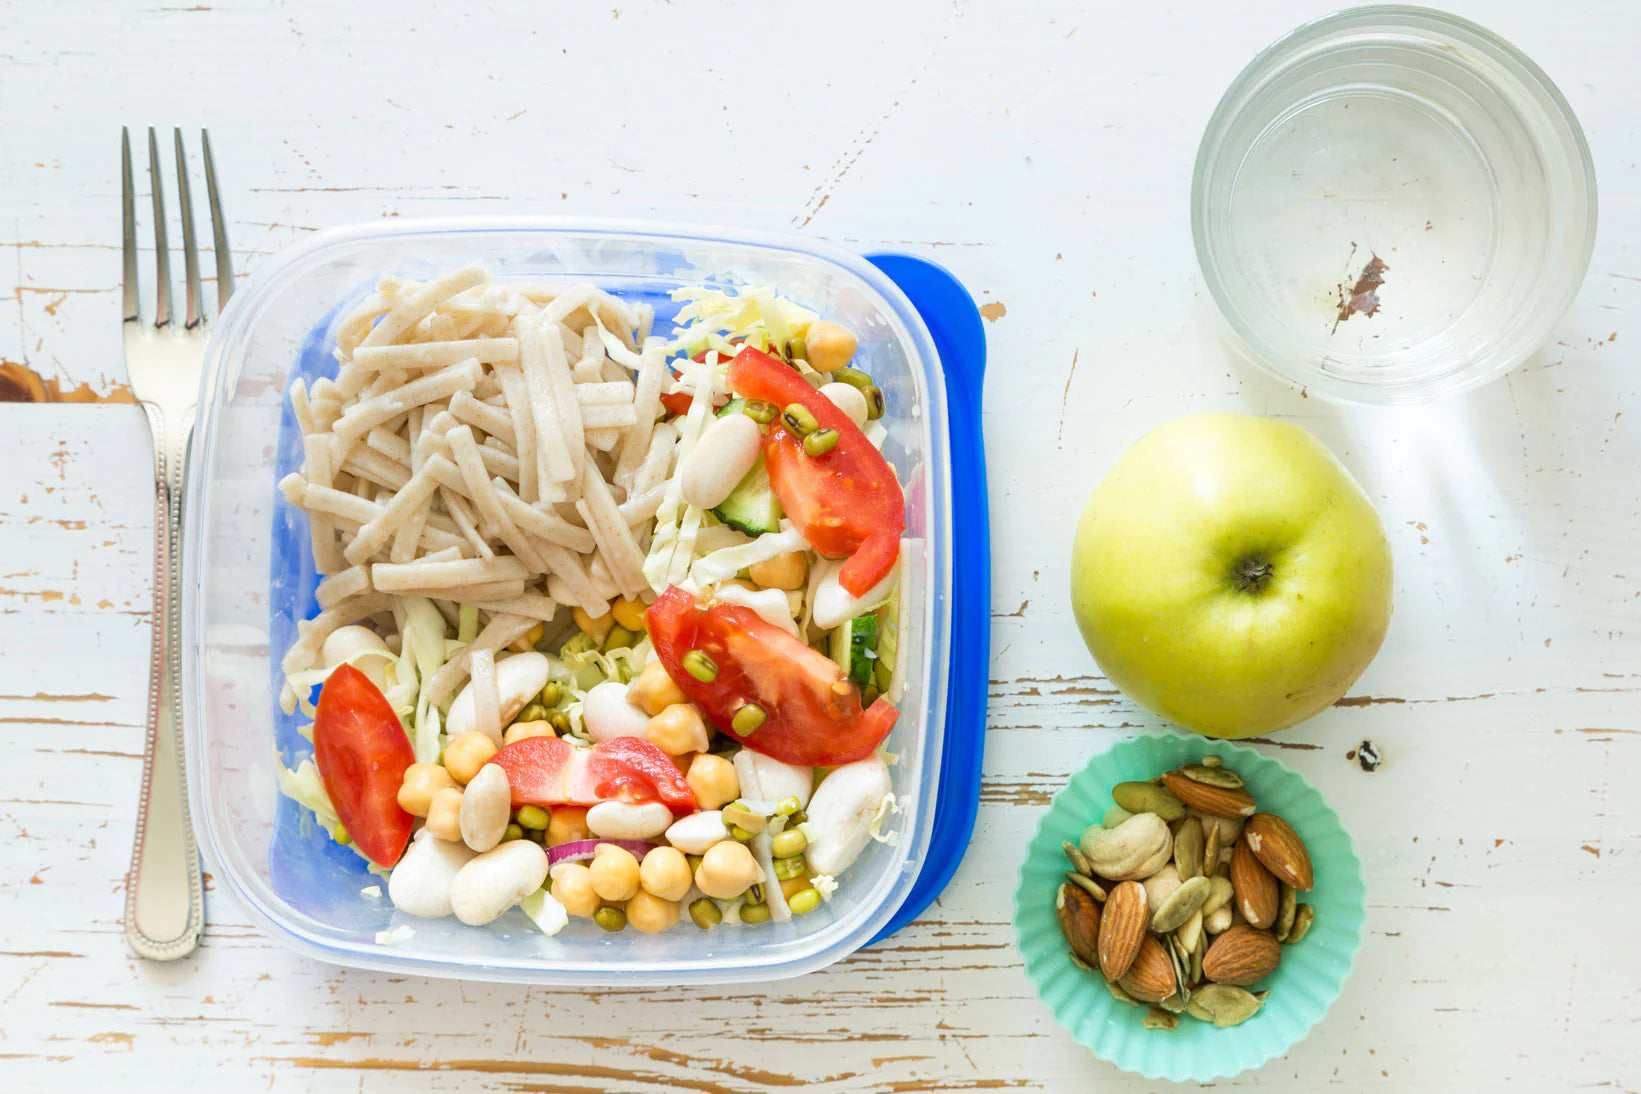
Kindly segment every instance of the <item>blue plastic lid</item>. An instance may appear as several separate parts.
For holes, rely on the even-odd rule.
[[[952,593],[947,715],[936,811],[929,845],[912,890],[886,926],[868,945],[888,937],[922,912],[947,885],[968,847],[978,808],[985,734],[990,652],[990,550],[988,501],[981,420],[986,345],[981,317],[971,297],[955,277],[939,265],[914,256],[892,253],[867,255],[867,259],[894,280],[918,310],[933,339],[946,377],[952,489]]]

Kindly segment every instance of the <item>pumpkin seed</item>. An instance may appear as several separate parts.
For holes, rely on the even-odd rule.
[[[1143,1028],[1150,1029],[1171,1030],[1177,1028],[1178,1020],[1176,1015],[1157,1007],[1151,1007],[1141,1022]]]
[[[1203,916],[1200,909],[1175,930],[1176,938],[1187,952],[1191,952],[1195,950],[1203,932]]]
[[[1104,981],[1109,992],[1117,1001],[1126,1003],[1133,1006],[1146,1006],[1131,996],[1114,981]]]
[[[1166,789],[1144,782],[1122,782],[1113,788],[1112,795],[1117,805],[1133,814],[1154,813],[1171,823],[1185,815],[1185,808],[1182,802]]]
[[[1090,972],[1098,971],[1084,961],[1077,954],[1074,950],[1068,948],[1068,953],[1074,965],[1081,969]]]
[[[1195,996],[1187,1005],[1185,1012],[1201,1021],[1209,1023],[1213,1023],[1213,1014],[1204,1007]]]
[[[1099,902],[1103,903],[1106,899],[1107,895],[1103,888],[1090,877],[1068,870],[1064,875],[1067,880],[1081,888]]]
[[[1207,874],[1217,866],[1221,839],[1219,826],[1215,824],[1207,829],[1204,839],[1201,859],[1202,863],[1201,873]]]
[[[1191,955],[1191,964],[1190,979],[1193,986],[1201,984],[1203,978],[1203,971],[1202,966],[1208,944],[1205,931],[1198,939]]]
[[[1086,876],[1092,876],[1093,871],[1086,858],[1075,844],[1068,841],[1062,841],[1062,848],[1075,871]]]
[[[1243,779],[1234,772],[1220,767],[1211,767],[1198,764],[1184,766],[1180,770],[1181,774],[1199,783],[1226,789],[1241,789],[1244,785]]]
[[[1120,806],[1113,805],[1102,817],[1101,826],[1108,829],[1117,827],[1134,815]]]
[[[1209,754],[1202,757],[1200,762],[1202,766],[1210,768],[1216,768],[1221,766],[1222,762],[1222,758],[1216,755]]]
[[[1282,882],[1278,915],[1274,928],[1274,934],[1279,942],[1285,941],[1291,932],[1296,916],[1296,891],[1293,886]]]
[[[1182,925],[1200,910],[1212,890],[1212,880],[1198,876],[1182,883],[1152,914],[1150,928],[1153,932],[1164,933],[1173,931]]]
[[[1311,904],[1298,904],[1292,926],[1284,944],[1294,945],[1301,941],[1311,928],[1316,918],[1314,910]]]
[[[1188,1004],[1186,997],[1177,992],[1160,1001],[1157,1006],[1165,1012],[1174,1015],[1182,1013]]]
[[[1178,997],[1178,1006],[1167,1008],[1175,1011],[1182,1010],[1190,995],[1188,984],[1189,956],[1181,951],[1176,939],[1170,938],[1166,947],[1174,970],[1175,990],[1165,1002]]]
[[[1214,1025],[1219,1028],[1226,1028],[1237,1025],[1254,1016],[1262,1006],[1262,1001],[1244,988],[1216,983],[1206,985],[1194,995],[1193,1000],[1200,1008],[1210,1014]]]
[[[1180,824],[1174,838],[1174,861],[1182,880],[1189,880],[1203,873],[1205,842],[1201,825],[1193,818],[1186,817]]]
[[[1205,916],[1211,915],[1231,900],[1235,890],[1227,877],[1216,877],[1210,879],[1211,890],[1210,895],[1201,908]]]

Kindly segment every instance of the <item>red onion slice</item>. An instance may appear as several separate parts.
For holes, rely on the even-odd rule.
[[[599,844],[612,844],[628,851],[641,861],[646,853],[659,845],[647,841],[620,839],[609,839],[593,838],[560,844],[548,849],[549,870],[562,862],[576,862],[592,859]]]

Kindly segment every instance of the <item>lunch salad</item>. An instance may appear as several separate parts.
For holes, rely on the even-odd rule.
[[[483,926],[518,905],[549,935],[579,917],[608,930],[666,931],[686,915],[697,927],[786,921],[830,901],[842,876],[898,808],[883,743],[897,719],[904,495],[882,448],[884,393],[854,364],[855,335],[764,289],[681,288],[671,337],[652,335],[653,310],[594,287],[507,283],[469,266],[421,284],[389,277],[337,328],[337,375],[290,387],[304,460],[279,488],[308,517],[320,607],[282,659],[284,712],[305,714],[313,755],[280,772],[280,785],[331,838],[364,856],[399,912]]]

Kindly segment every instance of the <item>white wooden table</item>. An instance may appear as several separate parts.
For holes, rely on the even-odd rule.
[[[834,2],[709,13],[702,4],[414,5],[217,0],[197,6],[14,4],[0,12],[0,357],[103,393],[120,383],[116,137],[121,123],[212,127],[241,271],[315,227],[386,216],[524,211],[671,218],[795,229],[861,248],[901,247],[948,264],[988,306],[991,372],[986,408],[995,557],[991,710],[980,825],[965,863],[937,905],[892,941],[804,979],[746,990],[544,991],[354,973],[302,960],[258,934],[226,896],[212,900],[203,947],[189,961],[155,966],[127,954],[118,925],[140,764],[150,593],[149,440],[135,408],[117,405],[0,407],[0,1087],[20,1089],[746,1091],[804,1086],[829,1091],[1155,1089],[1091,1057],[1048,1018],[1017,964],[1008,920],[1017,859],[1046,801],[1092,750],[1157,726],[1098,676],[1067,611],[1071,523],[1099,473],[1147,427],[1187,411],[1234,408],[1300,421],[1338,449],[1380,505],[1397,554],[1397,615],[1384,651],[1347,700],[1271,745],[1335,803],[1355,835],[1369,878],[1369,926],[1354,976],[1325,1021],[1285,1058],[1222,1086],[1283,1090],[1638,1089],[1637,954],[1628,927],[1641,887],[1641,372],[1637,372],[1641,219],[1635,8],[1622,4],[1458,3],[1528,50],[1559,82],[1589,132],[1601,186],[1601,234],[1585,290],[1550,346],[1506,380],[1470,397],[1411,411],[1337,407],[1263,379],[1226,352],[1190,246],[1186,201],[1195,142],[1222,89],[1257,48],[1332,4],[1122,5]],[[1367,775],[1348,756],[1363,737],[1378,742],[1385,764]]]

